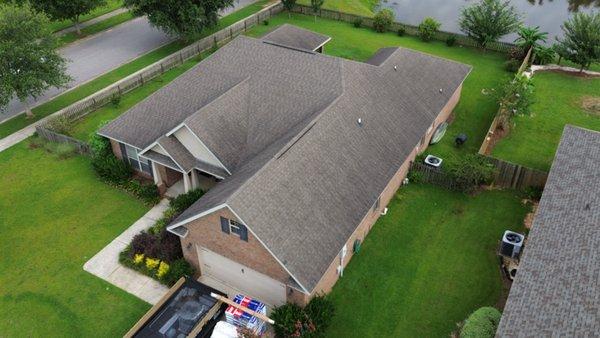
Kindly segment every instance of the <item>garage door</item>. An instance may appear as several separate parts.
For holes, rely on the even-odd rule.
[[[231,260],[199,246],[198,251],[201,273],[239,290],[249,296],[260,300],[273,306],[283,305],[286,301],[285,285],[282,283]]]

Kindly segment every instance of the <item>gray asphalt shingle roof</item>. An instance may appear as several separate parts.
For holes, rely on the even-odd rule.
[[[591,337],[600,334],[600,168],[600,133],[567,125],[564,130],[524,252],[516,278],[512,286],[497,333],[498,337]]]
[[[262,40],[275,43],[276,44],[289,47],[313,51],[320,47],[330,40],[330,37],[289,24],[284,24],[262,37]]]
[[[197,76],[216,81],[221,76],[226,79],[237,77],[212,102],[194,110],[186,122],[226,166],[234,168],[232,175],[213,188],[176,220],[172,226],[222,204],[227,204],[285,266],[304,288],[312,290],[401,164],[418,143],[446,103],[470,71],[468,66],[409,50],[395,48],[381,67],[314,53],[301,52],[245,37],[238,37],[192,70]],[[364,121],[362,127],[357,124],[358,117]]]

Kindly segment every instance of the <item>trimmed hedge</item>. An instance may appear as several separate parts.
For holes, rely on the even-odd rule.
[[[501,317],[501,312],[492,307],[482,307],[471,314],[466,320],[461,330],[460,335],[461,338],[479,338],[494,337]]]

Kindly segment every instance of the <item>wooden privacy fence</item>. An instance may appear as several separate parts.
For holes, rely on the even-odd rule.
[[[75,120],[84,116],[110,102],[114,97],[122,95],[142,85],[152,79],[196,56],[216,46],[224,44],[237,36],[281,11],[284,6],[279,2],[269,6],[254,14],[215,33],[197,41],[186,47],[164,58],[89,96],[53,114],[53,116],[61,115],[65,116],[71,120]]]
[[[420,173],[422,181],[439,186],[451,190],[461,190],[461,187],[445,173],[443,171],[441,168],[437,168],[418,162],[411,162],[410,171],[412,171]]]
[[[542,188],[544,187],[549,173],[543,171],[508,162],[495,158],[487,156],[490,161],[497,169],[494,180],[495,184],[502,187],[511,188],[521,190],[531,187]]]
[[[42,126],[36,126],[36,131],[39,136],[43,138],[52,142],[60,143],[64,143],[72,145],[79,154],[86,155],[90,155],[91,151],[89,145],[85,142],[76,139],[66,135],[57,133]]]
[[[361,20],[362,25],[368,27],[373,27],[373,18],[345,13],[326,9],[321,9],[316,14],[317,16],[329,19],[353,23],[358,20]],[[479,47],[478,43],[468,36],[461,34],[442,31],[438,31],[434,38],[441,41],[446,41],[448,37],[453,36],[456,38],[456,43],[460,45],[474,47]],[[398,22],[393,22],[389,30],[396,32],[401,28],[405,29],[405,34],[410,35],[417,36],[419,32],[417,26],[415,26]],[[514,46],[514,44],[503,42],[494,42],[487,45],[486,49],[506,53]],[[300,13],[307,15],[315,15],[314,11],[308,6],[300,5],[296,5],[293,10],[293,12]]]

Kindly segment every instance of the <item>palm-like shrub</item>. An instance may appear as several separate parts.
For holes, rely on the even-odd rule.
[[[551,47],[538,46],[534,48],[533,54],[534,53],[533,61],[538,64],[542,65],[550,63],[555,59],[556,54],[555,50]]]
[[[481,47],[485,49],[488,44],[496,41],[503,36],[515,32],[521,23],[521,17],[514,6],[510,5],[509,1],[495,0],[481,0],[480,2],[462,9],[459,18],[459,24],[461,31],[479,43]]]
[[[540,42],[546,42],[547,37],[548,33],[546,32],[541,32],[539,29],[539,26],[534,27],[521,27],[518,32],[518,37],[515,41],[516,45],[520,47],[526,53],[530,48],[534,48],[540,46]]]
[[[394,14],[391,10],[387,9],[383,9],[376,13],[373,23],[373,28],[378,32],[383,33],[381,32],[386,32],[390,27],[393,22],[394,18]]]
[[[431,17],[427,17],[419,24],[418,29],[420,38],[424,41],[428,41],[432,40],[435,36],[435,35],[441,26],[442,25],[438,21]]]

